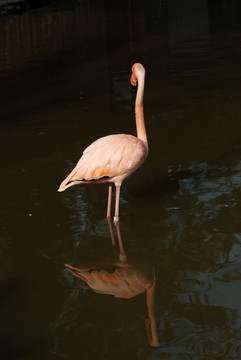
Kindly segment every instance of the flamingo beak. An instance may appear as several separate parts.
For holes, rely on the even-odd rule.
[[[133,73],[130,78],[130,81],[131,85],[136,87],[137,85],[137,79],[134,78]]]

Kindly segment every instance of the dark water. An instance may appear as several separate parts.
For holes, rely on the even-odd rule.
[[[22,14],[2,16],[0,20],[1,132],[1,171],[0,314],[0,351],[2,359],[106,359],[228,359],[240,359],[241,355],[241,154],[241,26],[240,5],[238,1],[153,1],[91,1],[60,1],[43,8]],[[83,281],[73,276],[64,266],[101,262],[112,250],[111,236],[105,218],[107,189],[105,185],[74,187],[63,193],[57,193],[58,186],[76,162],[84,148],[96,138],[113,133],[135,133],[133,105],[135,97],[128,84],[131,66],[138,60],[146,67],[145,116],[150,148],[149,156],[143,167],[124,182],[121,195],[121,234],[126,254],[151,263],[155,270],[155,309],[159,347],[149,346],[144,325],[147,313],[145,292],[128,300],[96,293]]]

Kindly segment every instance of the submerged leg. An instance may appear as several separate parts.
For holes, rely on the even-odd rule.
[[[119,222],[116,222],[115,224],[117,232],[118,242],[119,242],[119,246],[120,256],[119,254],[120,261],[126,261],[126,257],[123,246],[121,235]]]
[[[107,211],[107,213],[106,218],[109,219],[111,218],[111,207],[112,191],[112,183],[109,183],[108,196]]]
[[[113,230],[112,226],[112,222],[110,218],[107,218],[108,223],[111,236],[112,242],[113,247],[115,247],[116,244]]]
[[[114,222],[120,221],[119,220],[119,207],[120,191],[120,186],[116,186],[116,196],[115,207],[115,211]]]

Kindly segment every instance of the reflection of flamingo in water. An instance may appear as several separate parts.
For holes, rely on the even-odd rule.
[[[149,319],[148,317],[145,321],[145,325],[148,337],[148,341],[151,346],[159,346],[159,342],[157,334],[156,320],[154,306],[155,274],[153,266],[148,262],[142,259],[132,256],[126,256],[123,248],[120,231],[119,223],[116,224],[117,232],[119,243],[119,251],[117,249],[113,232],[110,220],[109,223],[114,253],[96,263],[86,264],[80,267],[75,267],[65,264],[65,265],[73,274],[86,282],[92,289],[98,293],[112,295],[119,298],[132,298],[146,291],[146,301]]]
[[[132,75],[130,81],[132,85],[138,85],[135,104],[135,115],[136,121],[137,137],[125,134],[120,134],[105,136],[93,142],[90,146],[85,149],[82,156],[73,170],[61,184],[58,191],[63,191],[71,186],[79,184],[99,183],[108,182],[109,186],[107,212],[107,218],[111,217],[112,182],[116,187],[115,215],[114,220],[119,222],[119,206],[120,188],[123,180],[137,169],[143,163],[147,156],[148,152],[148,145],[144,121],[143,100],[144,92],[145,70],[141,63],[135,63],[132,68]]]

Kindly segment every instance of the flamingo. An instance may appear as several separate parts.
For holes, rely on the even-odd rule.
[[[148,154],[148,144],[145,126],[144,117],[143,102],[145,78],[145,69],[141,63],[135,63],[132,67],[132,74],[129,82],[134,86],[138,84],[135,103],[135,114],[137,137],[127,134],[119,134],[109,135],[98,139],[85,149],[82,156],[72,171],[61,184],[58,191],[61,192],[74,185],[96,183],[109,183],[107,209],[106,219],[110,219],[111,215],[112,183],[116,188],[115,210],[114,221],[119,222],[119,207],[120,191],[123,180],[131,174],[143,164]]]
[[[108,221],[112,240],[113,252],[101,260],[95,263],[91,263],[76,267],[71,265],[65,264],[66,267],[72,274],[86,282],[94,291],[100,294],[105,294],[120,298],[130,299],[142,293],[146,292],[146,302],[148,314],[148,318],[145,319],[145,326],[149,345],[156,347],[160,345],[158,337],[155,310],[154,296],[155,292],[155,271],[152,264],[145,260],[135,256],[130,256],[125,254],[122,242],[119,224],[119,222],[116,222],[116,226],[119,246],[119,250],[116,245],[114,235],[110,219]]]

